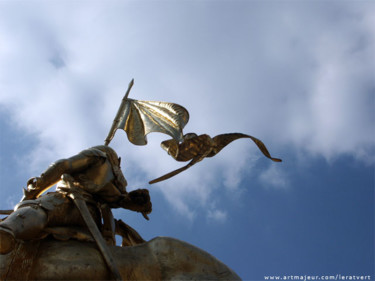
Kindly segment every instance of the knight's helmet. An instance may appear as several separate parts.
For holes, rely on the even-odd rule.
[[[115,150],[108,146],[104,145],[101,145],[93,147],[90,149],[97,149],[105,153],[107,157],[107,158],[111,164],[112,170],[115,177],[114,183],[122,194],[126,193],[126,190],[127,182],[121,170],[120,163],[121,165],[121,157],[120,159],[115,151]]]

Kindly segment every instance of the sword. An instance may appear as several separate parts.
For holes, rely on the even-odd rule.
[[[113,256],[108,247],[97,226],[88,209],[86,202],[83,197],[81,193],[79,188],[73,185],[71,180],[71,176],[64,174],[61,179],[67,184],[67,188],[59,188],[67,192],[67,195],[71,198],[78,209],[89,230],[94,238],[99,249],[103,257],[114,277],[116,281],[122,281],[120,273],[115,263]]]

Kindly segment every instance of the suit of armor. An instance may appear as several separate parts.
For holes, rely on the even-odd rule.
[[[28,181],[28,187],[21,202],[15,207],[15,211],[0,223],[0,254],[9,253],[14,247],[15,239],[31,240],[43,237],[45,228],[53,226],[82,226],[84,223],[79,212],[64,190],[64,184],[61,180],[62,175],[68,174],[85,195],[85,201],[95,222],[99,225],[101,220],[99,205],[104,204],[112,208],[124,208],[139,212],[145,215],[151,212],[151,203],[147,190],[137,190],[127,193],[126,189],[127,183],[121,171],[120,160],[114,150],[107,146],[96,146],[81,152],[73,157],[55,162],[39,177],[33,178]],[[45,191],[57,182],[57,191],[40,196]]]

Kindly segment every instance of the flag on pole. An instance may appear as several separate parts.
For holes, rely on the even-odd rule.
[[[105,145],[108,145],[114,136],[117,129],[121,129],[126,132],[130,142],[136,145],[147,145],[147,134],[154,132],[164,133],[169,135],[178,142],[182,141],[183,135],[182,131],[189,119],[189,113],[185,108],[177,104],[167,102],[151,101],[140,101],[128,98],[130,90],[134,83],[133,79],[129,85],[128,89],[122,101],[109,133],[105,141]]]

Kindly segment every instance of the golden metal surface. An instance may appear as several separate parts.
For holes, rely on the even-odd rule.
[[[92,217],[90,212],[87,206],[84,196],[83,197],[80,191],[84,189],[78,187],[73,184],[74,179],[70,175],[64,174],[61,179],[66,182],[67,188],[66,190],[67,194],[73,201],[80,213],[95,241],[105,261],[113,276],[116,281],[122,281],[121,275],[116,265],[114,258],[105,241],[101,233],[98,228],[96,223]]]
[[[148,183],[153,184],[168,179],[186,170],[195,164],[207,157],[213,157],[218,153],[226,146],[233,141],[242,138],[249,138],[254,141],[254,142],[265,156],[275,162],[281,162],[281,159],[271,157],[271,156],[263,142],[252,136],[239,133],[222,134],[212,138],[205,134],[199,136],[194,133],[189,133],[184,136],[184,141],[180,143],[173,139],[162,142],[161,147],[177,161],[187,161],[192,160],[187,165],[182,167],[167,174],[151,181]]]
[[[165,237],[157,237],[148,242],[143,243],[133,247],[108,246],[113,255],[123,280],[146,280],[161,281],[184,280],[215,280],[219,281],[236,280],[241,280],[239,276],[228,267],[210,254],[190,244],[176,239]],[[73,240],[63,241],[57,241],[53,239],[45,239],[40,241],[40,246],[37,241],[30,241],[20,242],[17,250],[7,255],[0,255],[0,281],[23,280],[113,280],[102,257],[95,244]]]
[[[88,280],[109,279],[111,273],[116,280],[143,280],[147,279],[162,280],[169,280],[165,274],[170,274],[172,280],[182,276],[180,271],[190,279],[196,279],[203,276],[200,266],[204,267],[206,279],[215,280],[219,278],[238,280],[237,276],[224,266],[218,277],[216,261],[204,259],[200,262],[191,263],[191,260],[197,261],[201,253],[180,242],[170,240],[160,239],[155,242],[145,242],[137,232],[125,223],[114,219],[110,208],[123,208],[141,213],[147,219],[152,210],[151,200],[147,189],[137,189],[128,193],[126,189],[127,183],[122,173],[118,156],[108,145],[113,138],[117,129],[121,129],[125,131],[130,142],[136,145],[147,145],[147,135],[152,132],[161,132],[173,138],[162,142],[161,146],[177,161],[191,161],[186,165],[151,181],[150,184],[169,179],[208,157],[213,157],[231,142],[241,138],[250,138],[265,156],[278,163],[282,160],[272,157],[263,142],[252,136],[239,133],[222,134],[212,138],[206,134],[200,135],[193,133],[183,135],[183,129],[189,120],[189,112],[183,107],[174,103],[155,101],[141,101],[127,98],[135,81],[132,79],[122,100],[104,145],[91,148],[69,158],[57,161],[38,177],[31,178],[27,183],[23,199],[13,210],[0,210],[0,214],[8,214],[8,218],[0,219],[0,280],[21,279],[50,280],[51,278]],[[136,246],[128,247],[127,251],[113,246],[115,233],[121,235],[123,239],[122,246]],[[57,183],[57,192],[42,193]],[[100,251],[96,251],[92,244],[87,242],[95,240]],[[71,267],[69,261],[74,256],[79,258]],[[79,239],[66,243],[54,240]],[[209,264],[214,264],[214,271],[210,273]],[[132,256],[128,253],[134,250],[138,252]],[[53,234],[53,238],[48,238],[48,234]],[[33,246],[34,240],[40,241]],[[192,256],[184,260],[190,253]],[[90,259],[94,259],[90,267]],[[142,261],[138,266],[136,261]],[[27,266],[20,267],[21,263]],[[157,265],[162,265],[160,270]],[[168,272],[163,269],[168,267]]]
[[[143,145],[147,144],[147,140],[146,135],[152,132],[158,132],[167,134],[179,141],[183,138],[182,129],[188,121],[189,117],[187,110],[181,106],[172,103],[148,101],[140,101],[128,99],[126,103],[126,106],[119,123],[118,128],[126,131],[129,141],[137,145]]]
[[[276,162],[282,162],[277,158],[272,158],[263,142],[252,136],[239,133],[222,134],[212,138],[205,134],[199,136],[193,133],[183,135],[183,130],[189,119],[189,112],[183,107],[174,103],[150,101],[140,101],[127,98],[135,80],[132,80],[122,101],[105,142],[107,146],[112,139],[117,129],[124,129],[130,142],[137,145],[147,145],[147,134],[154,132],[160,132],[170,135],[173,139],[162,142],[161,145],[176,161],[186,161],[191,160],[191,162],[187,165],[149,182],[151,184],[168,179],[187,169],[207,157],[211,157],[215,155],[222,149],[231,142],[240,138],[251,138],[265,156]]]
[[[128,98],[130,90],[134,83],[133,79],[129,85],[128,89],[122,101],[111,128],[105,141],[105,145],[108,145],[114,136],[116,130],[121,129],[126,132],[130,142],[136,145],[147,145],[147,140],[146,135],[152,132],[158,132],[167,134],[178,141],[182,140],[183,136],[182,130],[189,120],[189,113],[185,108],[177,104],[167,102],[151,101],[141,101]]]

